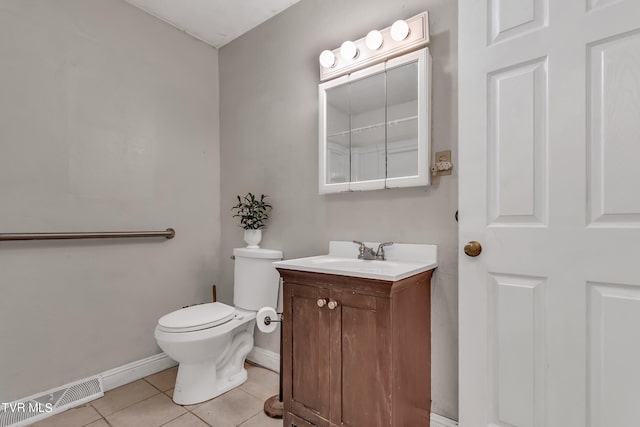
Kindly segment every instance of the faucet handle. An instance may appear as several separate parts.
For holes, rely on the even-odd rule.
[[[359,250],[361,254],[363,254],[365,250],[366,246],[364,243],[359,241],[354,240],[352,241],[355,245],[356,244],[360,245]]]
[[[393,242],[387,242],[379,244],[376,254],[376,257],[381,258],[382,260],[386,260],[385,259],[384,247],[393,245]]]

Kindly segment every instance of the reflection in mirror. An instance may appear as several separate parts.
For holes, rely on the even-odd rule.
[[[386,175],[385,146],[386,88],[384,71],[358,80],[351,83],[351,105],[350,109],[351,125],[351,182],[384,179]]]
[[[326,90],[327,105],[326,109],[327,119],[327,168],[326,179],[328,184],[348,182],[350,178],[350,121],[349,112],[350,106],[349,85],[345,84]]]
[[[387,177],[391,178],[418,175],[418,112],[418,62],[410,63],[387,70]]]

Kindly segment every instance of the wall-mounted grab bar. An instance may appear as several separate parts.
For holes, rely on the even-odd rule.
[[[165,231],[140,231],[118,232],[70,232],[48,233],[0,233],[0,241],[12,241],[35,240],[57,240],[80,239],[94,239],[117,238],[133,238],[164,237],[171,240],[175,235],[175,229],[169,228]]]

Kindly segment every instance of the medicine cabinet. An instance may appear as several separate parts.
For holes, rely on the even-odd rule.
[[[319,194],[327,193],[429,185],[430,123],[430,87],[431,59],[427,47],[319,85]]]

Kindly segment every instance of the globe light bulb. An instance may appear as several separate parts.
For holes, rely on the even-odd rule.
[[[348,60],[352,59],[356,57],[358,53],[358,50],[354,42],[350,41],[346,41],[344,42],[343,42],[340,48],[340,53],[343,58],[347,60]]]
[[[321,65],[325,68],[330,68],[334,66],[336,61],[336,58],[333,52],[329,50],[326,50],[322,51],[319,57],[319,61]]]
[[[376,30],[371,30],[367,35],[365,41],[365,43],[368,49],[372,50],[376,50],[380,48],[382,46],[383,42],[383,37],[380,31]]]
[[[408,25],[406,21],[402,20],[396,20],[392,25],[390,30],[391,38],[396,41],[401,41],[407,38],[409,34],[410,30]]]

